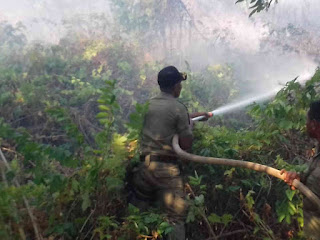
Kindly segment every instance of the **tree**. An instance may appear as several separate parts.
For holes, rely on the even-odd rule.
[[[250,18],[254,13],[259,12],[263,10],[268,10],[271,5],[274,1],[276,3],[279,1],[277,0],[251,0],[249,6],[250,9],[252,9],[251,13],[249,15]],[[249,2],[249,0],[237,0],[236,3],[247,1],[245,2]]]
[[[145,0],[138,1],[122,0],[120,1],[112,0],[112,5],[115,15],[116,20],[124,30],[124,32],[134,35],[141,42],[143,46],[149,46],[150,50],[157,48],[157,44],[162,40],[163,49],[167,52],[175,48],[180,48],[183,35],[187,35],[190,29],[195,28],[195,24],[192,16],[189,12],[184,2],[180,0],[178,1],[171,0],[159,1],[153,0],[149,1]],[[174,42],[174,36],[179,35],[177,43]]]

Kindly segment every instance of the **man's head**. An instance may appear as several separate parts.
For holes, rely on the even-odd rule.
[[[172,94],[175,98],[179,97],[182,88],[181,81],[185,81],[187,77],[185,73],[181,73],[173,66],[169,66],[164,68],[159,72],[158,77],[158,83],[160,87],[161,91]]]
[[[310,104],[310,108],[307,115],[307,121],[306,128],[307,126],[307,131],[310,137],[320,140],[320,101],[316,101]]]

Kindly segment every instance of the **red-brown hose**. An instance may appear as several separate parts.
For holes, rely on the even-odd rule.
[[[206,157],[196,155],[188,153],[184,151],[180,148],[179,143],[178,135],[175,135],[172,142],[173,144],[173,148],[176,153],[180,157],[184,160],[206,164],[223,165],[228,166],[245,168],[260,172],[263,172],[280,179],[284,180],[283,175],[280,175],[280,170],[260,164],[246,161],[237,160],[220,158]],[[295,179],[292,185],[298,189],[299,189],[301,193],[307,197],[317,206],[320,212],[320,201],[318,197],[308,188],[304,184],[299,181]]]

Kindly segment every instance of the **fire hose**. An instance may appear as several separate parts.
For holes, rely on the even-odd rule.
[[[205,157],[192,154],[186,152],[181,149],[179,145],[179,139],[178,135],[174,135],[172,143],[175,153],[184,160],[206,164],[223,165],[228,166],[245,168],[253,170],[258,172],[262,172],[282,180],[284,180],[284,176],[280,174],[280,170],[264,165],[252,162],[239,160],[227,159],[221,158]],[[295,179],[292,184],[297,189],[317,206],[320,212],[320,201],[318,197],[307,187],[302,183],[299,180]]]

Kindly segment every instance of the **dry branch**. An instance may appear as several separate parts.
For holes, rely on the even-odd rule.
[[[209,231],[210,235],[211,235],[213,240],[216,240],[217,238],[217,237],[212,228],[209,222],[209,221],[206,216],[204,212],[205,211],[199,210],[200,212],[200,214],[205,222]],[[194,198],[196,197],[194,193],[194,192],[189,184],[186,184],[186,185],[188,189],[191,193],[192,197]]]
[[[222,234],[217,237],[217,239],[225,239],[227,237],[238,234],[243,234],[247,232],[249,232],[245,229],[239,229],[241,230],[236,230],[228,233]],[[214,240],[214,238],[208,238],[205,240]]]
[[[28,214],[32,223],[35,235],[37,240],[42,240],[43,238],[39,230],[38,223],[37,225],[36,219],[33,214],[31,208],[27,199],[23,194],[23,201],[27,209]],[[7,168],[9,170],[11,170],[11,168],[1,149],[0,147],[0,156],[4,164]],[[14,182],[16,186],[16,187],[20,187],[20,183],[15,178]]]

